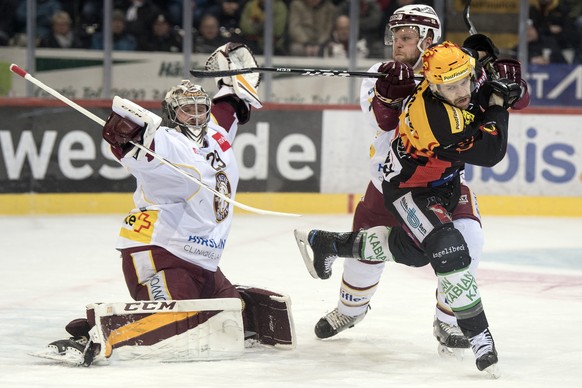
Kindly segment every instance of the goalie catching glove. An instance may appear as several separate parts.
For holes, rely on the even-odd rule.
[[[131,143],[137,143],[142,145],[147,148],[150,148],[156,131],[160,125],[162,120],[160,117],[136,104],[131,101],[115,96],[113,100],[112,111],[103,128],[102,135],[105,140],[112,146],[117,157],[134,157],[138,160],[144,157],[145,152],[138,153],[139,148]]]
[[[210,56],[206,62],[205,69],[214,71],[219,70],[233,70],[247,68],[257,67],[257,63],[250,49],[245,44],[229,42],[215,50]],[[257,109],[262,108],[262,103],[258,95],[257,89],[260,82],[260,77],[259,73],[246,73],[227,77],[219,77],[215,78],[218,87],[226,86],[233,88],[234,92],[238,97]]]

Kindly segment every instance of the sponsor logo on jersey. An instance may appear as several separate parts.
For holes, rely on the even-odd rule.
[[[221,253],[215,252],[210,251],[194,247],[194,246],[189,245],[185,245],[183,249],[185,251],[200,257],[204,257],[209,259],[212,260],[218,261],[221,257]]]
[[[224,248],[224,247],[226,243],[226,239],[220,239],[217,241],[213,239],[209,239],[204,237],[198,236],[192,236],[192,235],[188,237],[188,242],[192,242],[199,245],[204,246],[211,248],[225,249]]]
[[[151,243],[154,229],[154,225],[158,217],[158,211],[144,211],[142,212],[129,214],[124,220],[120,232],[120,236],[130,240],[147,244]]]
[[[225,137],[220,134],[220,133],[217,132],[211,136],[214,138],[222,150],[224,152],[231,148],[231,146],[230,144]]]

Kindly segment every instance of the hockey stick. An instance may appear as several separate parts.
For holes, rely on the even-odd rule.
[[[346,78],[351,77],[378,78],[384,75],[381,73],[371,72],[336,70],[311,69],[289,68],[259,67],[255,67],[251,68],[247,68],[224,70],[190,70],[191,75],[198,78],[215,77],[223,77],[259,72],[265,72],[288,73],[300,74],[306,76],[325,76],[330,77],[334,76]]]
[[[297,214],[278,212],[255,208],[238,202],[228,197],[222,193],[208,186],[197,178],[184,171],[170,161],[141,144],[130,141],[130,143],[171,168],[178,173],[184,176],[188,179],[196,183],[205,190],[209,191],[226,202],[241,209],[254,213],[264,215],[289,216],[296,217],[301,215]],[[24,70],[15,64],[10,64],[10,71],[18,75],[42,89],[92,120],[101,126],[105,125],[105,121],[69,99],[47,85],[40,81]]]
[[[467,0],[466,3],[463,14],[464,19],[465,23],[469,30],[469,35],[473,35],[477,34],[477,31],[474,25],[470,19],[470,9],[471,1],[473,0]]]

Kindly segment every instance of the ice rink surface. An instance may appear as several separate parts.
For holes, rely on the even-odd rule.
[[[351,216],[306,216],[294,219],[265,216],[237,215],[222,261],[223,272],[234,283],[258,286],[290,295],[298,340],[297,349],[289,351],[260,348],[248,349],[243,357],[235,360],[165,364],[141,361],[117,361],[105,366],[73,367],[58,365],[27,355],[54,340],[67,337],[64,327],[71,319],[83,317],[85,305],[92,302],[124,302],[130,300],[121,272],[119,256],[113,248],[123,215],[46,216],[0,217],[2,278],[0,309],[0,387],[368,387],[579,387],[582,380],[582,220],[569,218],[522,218],[484,217],[486,243],[478,277],[482,298],[498,350],[503,376],[494,381],[476,369],[472,352],[467,351],[463,361],[439,358],[432,332],[436,280],[430,268],[413,269],[389,262],[371,305],[372,309],[359,325],[326,341],[316,340],[312,327],[323,314],[335,307],[342,270],[341,259],[335,264],[332,279],[323,281],[311,278],[304,267],[293,237],[294,228],[347,231],[351,223]]]

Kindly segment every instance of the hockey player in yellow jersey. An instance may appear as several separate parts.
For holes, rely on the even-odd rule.
[[[424,79],[404,104],[383,170],[384,178],[382,186],[385,206],[399,221],[400,227],[376,226],[359,232],[341,233],[313,230],[297,241],[309,269],[322,278],[330,277],[333,262],[338,256],[361,261],[391,261],[417,267],[430,264],[439,280],[439,289],[450,306],[463,333],[469,340],[476,359],[477,368],[495,377],[500,376],[497,353],[481,299],[478,285],[471,271],[472,258],[462,218],[453,220],[452,214],[459,204],[462,172],[466,163],[484,166],[493,166],[503,159],[507,150],[509,109],[527,93],[520,80],[504,78],[489,79],[476,60],[477,55],[450,42],[445,42],[426,49],[422,58]],[[519,73],[519,64],[512,63],[511,74]],[[312,250],[313,256],[308,253],[307,246]]]

